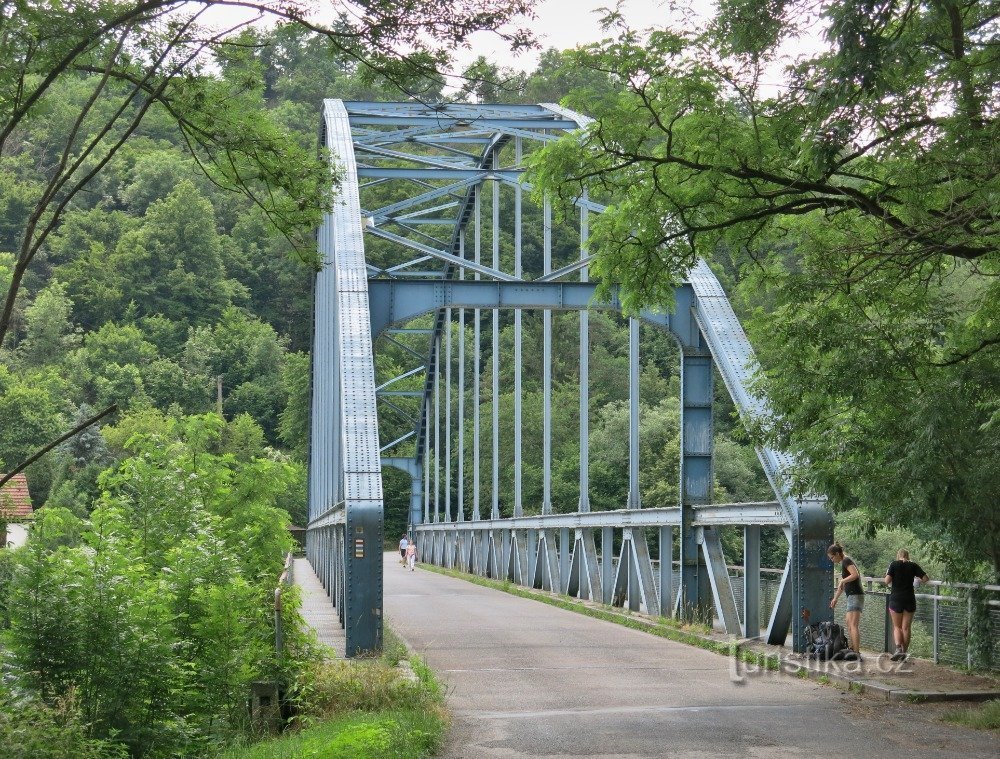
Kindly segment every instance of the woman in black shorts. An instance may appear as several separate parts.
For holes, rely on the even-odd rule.
[[[893,627],[895,650],[892,660],[900,660],[906,657],[910,642],[912,622],[916,607],[914,581],[929,582],[929,577],[919,565],[909,560],[908,550],[900,549],[897,554],[897,559],[889,565],[885,578],[885,583],[890,586],[890,593],[887,604]]]

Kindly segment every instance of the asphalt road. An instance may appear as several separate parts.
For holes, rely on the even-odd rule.
[[[428,571],[406,572],[394,554],[385,554],[385,611],[389,623],[415,652],[421,654],[446,685],[453,722],[443,757],[479,759],[494,757],[762,757],[851,757],[904,759],[927,757],[999,757],[997,735],[946,725],[939,720],[945,705],[888,704],[776,673],[745,678],[742,684],[734,682],[733,664],[726,657]]]

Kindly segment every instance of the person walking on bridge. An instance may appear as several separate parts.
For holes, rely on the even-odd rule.
[[[399,549],[401,557],[400,563],[405,566],[406,562],[406,554],[409,541],[406,534],[403,534],[399,542]]]
[[[886,584],[890,586],[890,594],[887,600],[887,607],[892,620],[895,651],[891,658],[898,661],[906,658],[910,642],[912,623],[916,608],[915,585],[922,582],[929,582],[929,577],[919,565],[909,560],[909,552],[905,549],[899,549],[896,560],[890,563],[884,579]]]
[[[834,564],[840,564],[842,575],[833,598],[830,603],[831,609],[835,609],[838,599],[842,594],[846,595],[846,607],[845,620],[851,647],[860,657],[860,620],[864,605],[864,592],[862,586],[860,573],[858,567],[852,558],[846,555],[843,548],[838,541],[828,547],[827,555]]]
[[[413,572],[415,570],[416,552],[416,546],[414,542],[410,541],[407,546],[406,551],[406,557],[409,569]]]

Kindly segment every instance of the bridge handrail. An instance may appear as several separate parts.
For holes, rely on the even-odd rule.
[[[275,648],[276,654],[281,657],[284,646],[284,635],[282,614],[283,606],[283,590],[294,583],[294,560],[292,552],[288,552],[284,560],[283,570],[279,576],[277,585],[274,591]]]

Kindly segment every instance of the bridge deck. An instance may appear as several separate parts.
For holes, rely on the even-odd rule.
[[[822,755],[886,757],[996,756],[992,738],[935,722],[938,705],[882,704],[828,687],[773,674],[738,685],[732,682],[728,658],[615,625],[427,571],[406,572],[392,554],[385,555],[385,610],[391,625],[446,683],[454,722],[444,756],[479,758],[521,756],[636,757],[812,757]]]
[[[345,649],[345,636],[339,622],[337,612],[316,574],[306,558],[295,558],[293,573],[295,584],[301,588],[302,598],[301,614],[307,624],[316,632],[319,642],[333,649],[337,657],[343,658]]]

